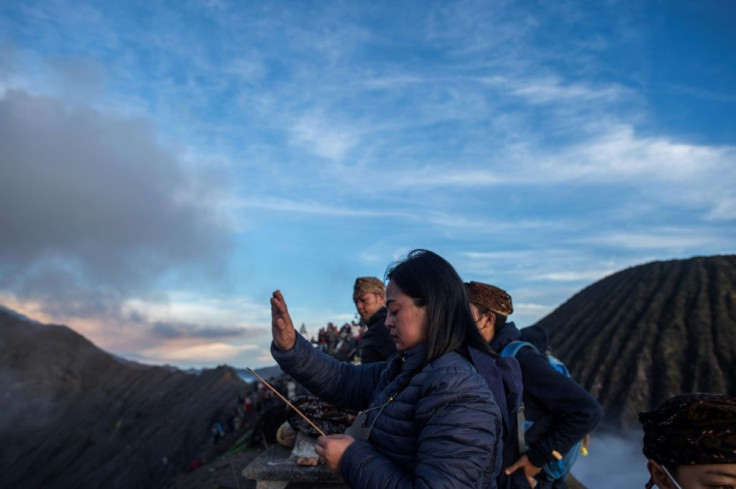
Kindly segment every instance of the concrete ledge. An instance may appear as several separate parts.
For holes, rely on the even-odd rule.
[[[249,463],[242,473],[246,479],[255,480],[257,489],[284,489],[288,484],[290,488],[308,487],[309,483],[318,483],[320,486],[324,484],[333,489],[347,488],[340,476],[332,472],[324,464],[312,467],[300,466],[290,457],[291,450],[278,444],[269,448]]]

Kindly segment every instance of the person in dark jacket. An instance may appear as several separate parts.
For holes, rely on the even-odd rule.
[[[390,334],[385,325],[387,311],[385,305],[385,287],[383,281],[375,277],[360,277],[355,280],[353,298],[362,324],[367,326],[358,343],[358,351],[362,363],[371,363],[384,361],[396,352],[396,347]]]
[[[529,448],[511,465],[505,469],[499,480],[499,487],[509,488],[535,486],[539,489],[565,489],[565,478],[548,481],[542,467],[564,453],[593,430],[600,420],[602,412],[599,403],[581,386],[555,369],[543,354],[528,348],[522,348],[516,356],[522,371],[524,415],[526,419],[534,422],[533,426],[526,434],[526,442]],[[512,322],[506,320],[513,312],[512,297],[499,287],[477,282],[468,282],[466,286],[469,294],[472,312],[479,330],[495,351],[501,352],[508,343],[521,340],[521,333]]]
[[[351,488],[496,488],[495,480],[501,469],[501,415],[489,387],[464,354],[465,349],[471,347],[491,353],[490,348],[475,328],[463,283],[451,265],[437,254],[424,250],[415,250],[388,271],[386,323],[399,352],[386,362],[361,365],[338,361],[312,348],[307,340],[296,334],[282,294],[277,290],[271,298],[273,343],[272,354],[282,369],[324,400],[342,407],[362,410],[346,434],[319,437],[315,450],[332,471],[339,472]]]
[[[649,489],[655,485],[662,489],[736,488],[736,398],[724,394],[704,393],[688,393],[677,395],[666,400],[655,410],[638,414],[644,431],[643,452],[648,460],[647,466],[651,478],[645,487]]]

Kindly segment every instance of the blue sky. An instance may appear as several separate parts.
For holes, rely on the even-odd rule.
[[[231,2],[223,0],[167,2],[3,2],[0,11],[0,303],[43,321],[67,324],[107,350],[142,362],[195,366],[271,364],[269,293],[280,287],[296,321],[313,333],[323,324],[353,319],[352,286],[355,276],[383,276],[386,267],[415,247],[433,249],[454,264],[464,279],[495,283],[513,295],[517,325],[530,326],[584,287],[615,271],[650,261],[736,252],[736,4],[729,1],[475,2]]]

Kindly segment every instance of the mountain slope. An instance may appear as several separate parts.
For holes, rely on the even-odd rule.
[[[703,391],[736,394],[736,256],[729,255],[655,262],[631,268],[612,275],[584,289],[536,324],[548,330],[553,353],[568,364],[574,378],[584,386],[602,403],[606,422],[618,427],[637,426],[637,413],[654,407],[669,396],[683,392]]]
[[[216,420],[225,424],[229,411],[248,388],[231,368],[221,367],[195,375],[167,368],[145,366],[117,360],[65,326],[39,325],[0,310],[0,390],[3,394],[3,415],[0,419],[0,478],[6,487],[103,487],[114,488],[137,487],[160,487],[187,468],[188,463],[212,445],[209,429]]]

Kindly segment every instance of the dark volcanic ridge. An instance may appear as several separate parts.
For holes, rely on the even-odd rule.
[[[106,487],[110,488],[163,487],[174,477],[187,469],[190,462],[212,446],[211,426],[216,422],[225,425],[229,412],[250,389],[232,368],[223,366],[194,375],[170,368],[149,366],[122,361],[98,348],[79,334],[64,326],[42,325],[0,309],[0,390],[3,394],[3,415],[0,420],[0,472],[4,487]]]
[[[638,427],[637,413],[654,408],[667,397],[684,392],[715,392],[736,395],[736,255],[727,255],[655,262],[630,268],[605,278],[584,289],[537,323],[549,332],[553,353],[567,363],[574,378],[597,398],[603,407],[605,423],[614,428]]]

